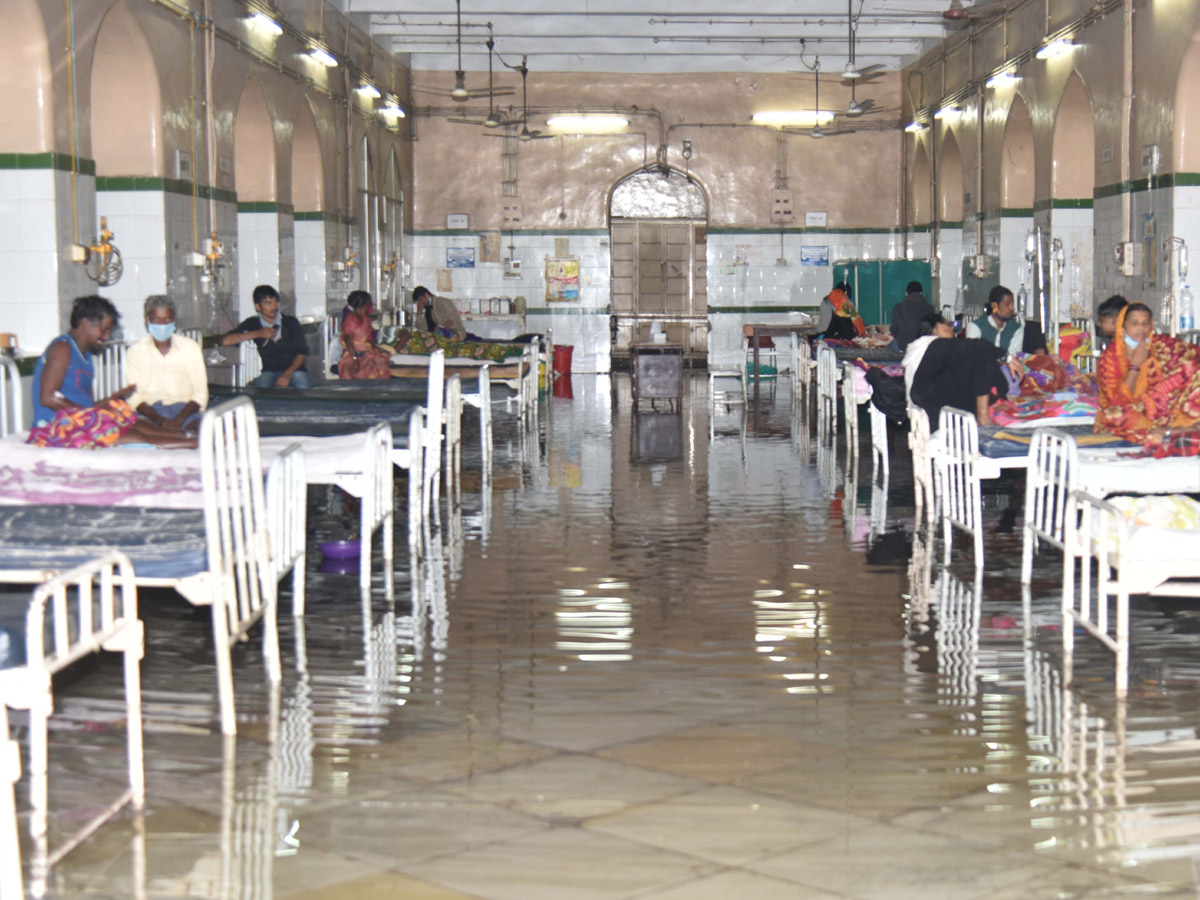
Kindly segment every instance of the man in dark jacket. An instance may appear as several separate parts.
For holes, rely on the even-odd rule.
[[[278,291],[270,285],[259,285],[254,289],[253,299],[257,314],[248,318],[221,338],[221,346],[228,346],[250,340],[255,341],[262,363],[262,373],[252,384],[256,387],[290,387],[304,390],[313,386],[305,365],[309,347],[298,319],[281,313]]]
[[[891,332],[897,349],[904,351],[910,342],[920,335],[920,324],[923,318],[935,312],[923,292],[923,287],[919,281],[912,281],[907,284],[905,298],[893,308],[891,316]]]

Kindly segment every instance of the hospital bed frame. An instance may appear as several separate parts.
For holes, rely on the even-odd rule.
[[[29,739],[32,858],[31,863],[31,894],[44,896],[49,869],[127,804],[140,813],[145,800],[140,669],[144,648],[144,628],[137,611],[137,596],[132,565],[123,554],[112,552],[52,578],[35,589],[25,618],[26,664],[0,671],[0,740],[2,747],[0,765],[5,783],[0,793],[0,892],[5,898],[22,897],[22,873],[12,793],[21,771],[17,744],[8,738],[7,708],[29,710]],[[48,721],[53,709],[53,676],[88,655],[103,650],[122,653],[126,715],[126,749],[129,786],[51,852],[48,835]]]

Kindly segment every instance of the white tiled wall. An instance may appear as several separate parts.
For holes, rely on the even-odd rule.
[[[280,217],[277,212],[239,212],[237,214],[237,245],[238,288],[235,300],[239,318],[244,319],[254,313],[252,294],[254,287],[261,284],[279,285],[281,260]]]
[[[325,315],[327,305],[326,222],[318,220],[298,220],[294,222],[295,244],[295,287],[297,315]]]
[[[961,306],[963,243],[963,228],[941,228],[939,232],[938,256],[939,260],[939,287],[937,296],[929,298],[939,310],[945,305],[953,311],[957,312]]]
[[[1093,293],[1093,209],[1056,209],[1051,210],[1051,237],[1063,242],[1065,262],[1062,285],[1061,315],[1064,320],[1074,316],[1092,316],[1095,304]]]
[[[412,271],[409,288],[424,285],[434,292],[451,297],[465,310],[472,300],[525,296],[527,311],[527,326],[530,331],[552,330],[555,344],[573,344],[573,370],[577,372],[608,372],[610,368],[609,292],[610,260],[609,236],[606,232],[571,233],[525,232],[502,236],[501,258],[511,255],[522,263],[519,277],[505,277],[503,263],[479,263],[479,241],[477,235],[460,235],[440,233],[412,235],[410,255]],[[579,259],[581,287],[579,301],[548,304],[545,298],[545,258],[555,256],[555,237],[568,239],[570,255]],[[437,270],[446,267],[447,248],[472,247],[477,251],[475,268],[453,269],[453,290],[439,292],[436,287]]]
[[[108,227],[114,234],[113,243],[121,251],[124,271],[120,281],[104,290],[103,294],[115,304],[121,315],[121,330],[128,341],[145,335],[143,308],[147,295],[167,293],[165,200],[163,191],[141,191],[97,191],[97,212],[107,218]]]
[[[1025,249],[1027,233],[1034,227],[1034,218],[1030,216],[1004,216],[998,220],[999,232],[998,237],[999,283],[1010,288],[1015,294],[1018,290],[1023,280],[1028,286],[1027,264],[1025,258]]]
[[[58,304],[59,245],[54,172],[50,170],[28,170],[0,169],[0,271],[5,273],[6,288],[0,292],[0,331],[16,333],[22,349],[39,351],[61,331]]]
[[[752,323],[788,323],[800,320],[800,313],[791,310],[771,311],[771,307],[801,307],[814,312],[833,285],[833,264],[843,259],[897,259],[906,255],[903,235],[890,232],[850,233],[827,232],[823,233],[785,232],[781,241],[779,232],[755,232],[709,231],[707,250],[708,307],[742,307],[746,310],[710,312],[709,365],[726,367],[738,365],[744,324]],[[828,247],[829,266],[802,265],[802,247]],[[928,235],[925,235],[924,254],[928,254]]]

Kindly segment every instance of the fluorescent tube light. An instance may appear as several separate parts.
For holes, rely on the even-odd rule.
[[[928,126],[926,123],[916,120],[914,120],[905,127],[905,131],[909,133],[920,133],[928,130]]]
[[[961,108],[955,105],[949,105],[939,108],[935,114],[935,119],[943,120],[959,114],[962,112]]]
[[[593,114],[572,114],[551,116],[547,120],[548,128],[560,131],[580,133],[611,133],[618,132],[626,128],[629,124],[628,119],[617,115]]]
[[[271,36],[280,36],[283,32],[283,28],[276,22],[268,16],[261,12],[255,12],[248,20],[249,26],[255,29]]]
[[[329,68],[336,67],[338,63],[337,59],[324,49],[320,47],[313,47],[307,52],[311,59],[323,66]]]
[[[1044,45],[1037,51],[1036,55],[1038,59],[1048,59],[1059,55],[1073,48],[1074,44],[1071,38],[1063,37],[1050,42]]]
[[[398,118],[405,118],[406,114],[404,110],[399,104],[397,98],[391,97],[384,106],[379,109],[380,115]]]
[[[751,120],[755,124],[779,128],[784,127],[808,127],[827,124],[833,121],[836,112],[830,110],[787,110],[765,111],[754,113]]]
[[[373,99],[377,99],[381,97],[381,93],[376,86],[369,82],[362,82],[356,89],[357,92],[366,97]]]
[[[1019,79],[1011,70],[1005,70],[992,75],[986,82],[986,87],[992,89],[1009,86],[1016,83]]]

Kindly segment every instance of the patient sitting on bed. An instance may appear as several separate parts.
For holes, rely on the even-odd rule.
[[[200,345],[195,341],[176,332],[176,309],[174,301],[166,295],[150,295],[143,306],[148,334],[129,348],[126,359],[127,379],[137,387],[129,401],[139,415],[151,423],[165,428],[196,433],[201,416],[208,403],[207,371]]]
[[[1006,367],[1018,383],[1024,372],[1023,366],[1004,349],[982,339],[955,339],[954,330],[939,313],[924,316],[919,325],[920,336],[908,344],[903,362],[909,401],[926,411],[932,423],[936,423],[942,408],[946,406],[974,412],[980,425],[993,425],[990,409],[991,402],[1006,395],[1009,385],[1003,373]]]
[[[1134,442],[1157,446],[1170,437],[1174,431],[1196,427],[1200,420],[1200,348],[1177,338],[1155,333],[1152,312],[1143,303],[1131,303],[1119,311],[1114,338],[1100,357],[1097,368],[1101,409],[1096,418],[1095,431],[1107,431]]]
[[[34,426],[27,442],[40,446],[95,448],[120,443],[149,443],[172,448],[195,448],[196,439],[176,429],[158,427],[138,417],[126,400],[137,388],[132,383],[97,403],[93,396],[94,367],[91,357],[93,350],[109,339],[120,315],[109,301],[98,296],[87,296],[74,300],[68,332],[52,341],[36,364],[32,389]]]

